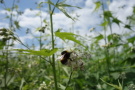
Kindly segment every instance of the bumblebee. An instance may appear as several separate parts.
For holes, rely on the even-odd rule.
[[[81,69],[79,70],[84,70],[84,65],[80,57],[78,57],[78,55],[74,52],[63,51],[62,53],[61,51],[61,56],[60,60],[63,65],[66,65],[70,67],[74,70],[76,70]]]
[[[68,62],[68,60],[72,61],[72,58],[71,60],[70,56],[72,52],[64,51],[62,53],[61,51],[62,58],[61,56],[61,60],[60,60],[62,64],[66,65]]]

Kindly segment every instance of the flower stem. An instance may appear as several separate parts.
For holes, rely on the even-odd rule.
[[[66,90],[67,90],[69,84],[73,73],[73,69],[70,74],[69,80],[65,89]]]
[[[50,23],[51,27],[50,25],[51,29],[51,34],[52,38],[51,36],[52,40],[52,49],[54,49],[54,40],[53,27],[53,19],[52,14],[53,14],[51,9],[51,5],[49,4],[48,3],[50,17]],[[56,73],[55,60],[55,55],[53,53],[52,58],[52,65],[54,78],[55,88],[55,90],[58,90],[57,83]]]
[[[106,67],[108,74],[109,78],[110,76],[110,67],[109,54],[110,56],[109,52],[109,48],[107,46],[105,49],[106,62]],[[105,44],[107,44],[107,37],[106,33],[107,29],[106,31],[106,26],[102,27],[104,28],[104,33],[105,37],[104,41],[105,39]],[[102,6],[103,14],[105,12],[104,5],[104,1],[102,0]],[[103,20],[105,21],[105,16]]]

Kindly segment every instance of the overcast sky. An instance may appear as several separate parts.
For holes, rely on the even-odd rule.
[[[60,28],[62,28],[63,31],[71,31],[77,34],[79,33],[80,35],[85,36],[86,34],[89,35],[95,35],[95,32],[90,32],[91,27],[92,28],[95,28],[95,31],[101,33],[102,33],[102,29],[100,26],[101,23],[103,19],[101,18],[102,10],[101,8],[98,12],[93,12],[95,8],[95,2],[98,0],[67,0],[67,2],[68,4],[81,7],[81,9],[73,8],[68,9],[69,14],[73,17],[78,17],[76,21],[74,22],[70,19],[66,17],[63,13],[57,10],[55,12],[53,16],[54,24],[54,31],[55,31]],[[37,43],[37,42],[32,35],[37,36],[39,35],[39,32],[36,31],[36,28],[46,25],[40,21],[44,19],[48,21],[49,21],[48,7],[47,4],[43,4],[43,7],[40,9],[37,8],[37,4],[34,2],[38,2],[36,3],[47,1],[45,0],[19,0],[20,1],[19,3],[17,2],[18,0],[15,0],[16,1],[15,4],[18,5],[18,10],[23,12],[23,14],[18,16],[16,16],[12,19],[19,21],[19,25],[21,26],[20,30],[17,30],[16,32],[19,36],[21,40],[25,43]],[[108,6],[105,6],[105,9],[108,10],[112,11],[113,15],[119,19],[124,23],[127,23],[127,21],[126,17],[132,15],[133,7],[134,5],[135,7],[135,0],[102,0],[105,1]],[[0,4],[0,28],[8,28],[9,26],[9,20],[4,17],[10,13],[6,11],[5,8],[11,8],[13,3],[13,0],[4,0],[6,5]],[[112,25],[113,32],[117,33],[121,33],[126,32],[126,30],[125,28],[123,32],[123,28],[122,23],[119,28],[119,26],[115,24]],[[29,34],[26,35],[25,33],[27,28],[29,28],[31,31],[33,35]],[[41,17],[37,15],[40,11],[41,13]],[[16,11],[13,11],[14,15],[17,15]],[[18,48],[20,46],[16,41],[16,47],[18,44]],[[48,32],[47,30],[46,33],[50,34],[49,30]],[[108,29],[107,33],[109,34],[110,32]],[[51,0],[54,2],[56,2],[56,0]],[[110,2],[106,2],[107,1],[112,1]]]

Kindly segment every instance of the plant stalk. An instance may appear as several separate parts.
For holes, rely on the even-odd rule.
[[[105,49],[106,62],[106,67],[108,74],[109,78],[110,76],[110,69],[109,71],[110,67],[109,54],[109,50],[107,46]],[[103,29],[104,27],[104,33],[105,37],[104,41],[105,39],[105,44],[107,44],[107,38],[106,31],[106,27],[104,25]],[[102,8],[103,12],[105,12],[104,7],[103,1],[104,2],[103,0],[102,0]],[[104,20],[105,22],[105,18],[104,16]]]
[[[9,88],[7,86],[7,78],[8,74],[9,62],[8,55],[9,57],[9,49],[8,51],[9,47],[9,41],[7,41],[7,46],[5,47],[6,53],[5,52],[6,56],[6,58],[5,71],[4,80],[5,84],[4,82],[5,86],[5,89]]]
[[[51,5],[49,4],[48,3],[50,17],[50,24],[51,30],[51,34],[52,38],[51,36],[52,40],[52,49],[54,49],[54,40],[53,27],[53,19],[52,14],[53,14],[51,9]],[[55,55],[53,53],[52,58],[52,65],[54,78],[55,88],[55,90],[58,90],[57,82],[56,73],[55,60]]]
[[[73,72],[72,70],[70,74],[69,80],[65,89],[66,90],[67,90],[69,83],[70,83]]]

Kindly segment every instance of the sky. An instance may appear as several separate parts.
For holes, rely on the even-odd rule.
[[[39,9],[37,3],[44,2],[46,2],[46,0],[4,0],[5,4],[0,4],[0,28],[9,28],[9,18],[4,18],[10,14],[10,13],[5,10],[5,8],[11,8],[13,4],[13,1],[15,1],[14,5],[18,5],[18,11],[24,12],[20,15],[17,15],[17,11],[15,9],[13,12],[14,15],[13,20],[18,21],[21,28],[15,32],[19,37],[23,43],[31,45],[33,44],[37,45],[37,50],[39,47],[39,43],[35,37],[39,37],[40,33],[36,30],[37,28],[45,26],[45,24],[49,24],[47,23],[41,23],[41,21],[46,20],[48,23],[49,21],[48,6],[47,4],[43,4],[43,7]],[[66,3],[70,5],[81,7],[81,9],[73,8],[67,8],[67,12],[73,17],[77,17],[77,20],[73,21],[69,18],[65,16],[62,12],[57,9],[55,11],[53,17],[54,31],[58,30],[60,28],[65,32],[70,32],[70,31],[76,34],[78,34],[85,37],[86,35],[93,36],[93,37],[99,34],[100,32],[101,34],[103,33],[103,29],[100,25],[103,19],[102,16],[102,11],[101,7],[98,11],[94,12],[95,6],[96,8],[95,2],[98,0],[67,0]],[[133,6],[135,6],[135,0],[100,0],[105,2],[105,9],[108,10],[109,10],[114,14],[112,15],[116,17],[124,23],[128,23],[127,19],[126,18],[131,15],[133,14]],[[121,25],[119,26],[115,24],[112,24],[113,33],[117,33],[120,34],[128,31],[129,30],[122,28],[124,27],[123,24],[119,24]],[[47,30],[46,29],[45,34],[46,32],[45,39],[42,41],[47,44],[51,39],[47,37],[51,34],[49,30]],[[25,48],[18,43],[18,42],[15,42],[16,47],[19,48]],[[59,46],[63,44],[63,42],[62,41],[56,40],[56,42],[61,42],[56,44]],[[90,31],[91,28],[95,28],[95,31],[91,32]],[[31,33],[27,34],[26,33],[27,30],[30,30]],[[110,34],[110,31],[108,27],[107,35],[108,34]],[[52,2],[56,3],[57,0],[52,0]],[[41,14],[41,16],[38,15]],[[61,1],[63,0],[59,0]]]

